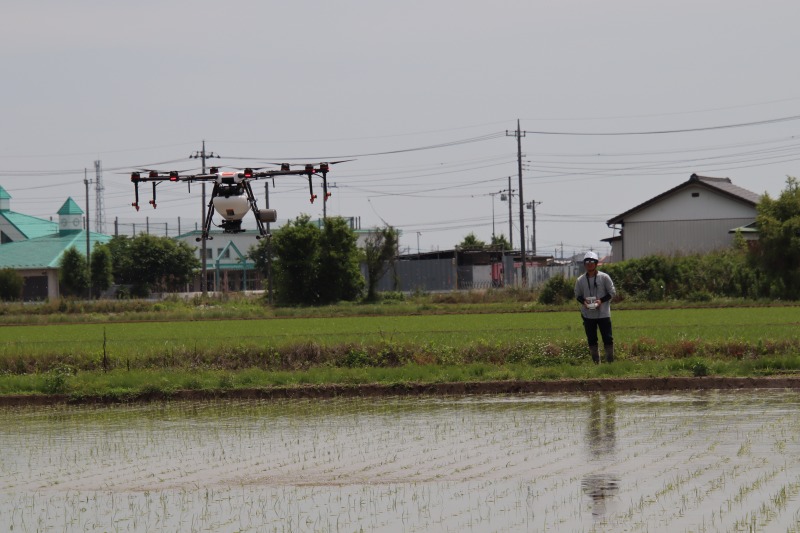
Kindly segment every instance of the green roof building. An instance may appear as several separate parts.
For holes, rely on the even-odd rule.
[[[3,239],[0,245],[0,269],[14,269],[26,279],[22,299],[27,300],[53,299],[59,297],[58,271],[61,258],[65,251],[73,247],[86,256],[87,249],[87,234],[83,226],[83,211],[72,198],[68,198],[57,213],[60,217],[57,223],[17,213],[10,210],[10,195],[0,186],[0,231]],[[90,232],[88,238],[88,245],[91,251],[99,243],[105,243],[111,240],[111,236]]]
[[[52,234],[57,232],[59,228],[57,223],[39,218],[15,212],[10,209],[10,202],[12,198],[2,186],[0,186],[0,244],[27,240]]]

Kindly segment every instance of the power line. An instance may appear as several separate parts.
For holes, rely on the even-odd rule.
[[[248,160],[257,160],[264,161],[278,159],[282,161],[311,160],[320,160],[350,158],[370,157],[374,156],[391,155],[444,148],[485,141],[499,138],[505,135],[501,132],[495,132],[485,135],[459,140],[417,147],[378,152],[321,156],[291,157],[286,158],[264,157],[253,157],[225,156],[229,159]]]
[[[526,131],[525,133],[540,135],[588,136],[613,136],[646,135],[671,134],[729,129],[754,126],[781,123],[800,119],[800,115],[744,123],[710,126],[698,128],[691,128],[668,130],[638,131],[632,132],[568,132],[546,131]]]

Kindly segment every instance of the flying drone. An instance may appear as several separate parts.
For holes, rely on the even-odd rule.
[[[213,182],[213,188],[201,234],[196,240],[211,240],[210,231],[214,210],[223,218],[219,226],[226,233],[243,233],[242,220],[249,210],[255,218],[258,231],[257,240],[267,235],[264,224],[277,221],[277,212],[273,209],[259,209],[250,184],[252,180],[289,175],[303,175],[308,179],[311,204],[317,199],[312,182],[313,176],[321,177],[324,203],[331,196],[327,184],[327,175],[330,170],[330,166],[344,161],[303,164],[302,168],[292,169],[289,163],[280,163],[280,170],[262,170],[258,168],[246,168],[233,171],[222,171],[217,167],[211,167],[208,173],[196,174],[184,174],[179,171],[164,172],[155,170],[141,169],[131,173],[131,181],[134,185],[135,201],[131,204],[138,212],[139,208],[139,184],[143,182],[152,182],[152,199],[148,202],[156,209],[156,187],[164,182]]]

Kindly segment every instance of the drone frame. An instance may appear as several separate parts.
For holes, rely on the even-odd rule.
[[[325,203],[331,195],[327,186],[327,176],[331,165],[344,161],[336,161],[313,164],[304,164],[302,169],[292,169],[289,163],[280,163],[280,170],[271,170],[263,171],[259,169],[247,168],[234,172],[221,172],[218,167],[211,167],[208,173],[183,175],[177,171],[165,172],[145,169],[133,171],[130,178],[134,186],[135,201],[131,204],[138,212],[139,208],[139,183],[152,182],[152,197],[148,203],[156,209],[156,187],[164,182],[210,182],[214,183],[203,224],[201,235],[196,241],[213,239],[210,232],[215,210],[214,203],[215,198],[245,195],[249,211],[253,213],[258,231],[256,238],[269,237],[264,222],[274,222],[276,218],[275,210],[259,210],[250,182],[254,180],[289,175],[299,175],[306,176],[309,184],[310,202],[313,203],[317,196],[314,192],[312,177],[317,176],[322,178],[323,198]],[[220,225],[226,233],[237,233],[245,231],[241,229],[242,216],[238,218],[228,218],[223,216],[224,221]]]

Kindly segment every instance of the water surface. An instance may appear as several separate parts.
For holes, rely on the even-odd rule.
[[[0,531],[457,531],[800,531],[800,440],[799,393],[757,390],[661,394],[594,394],[267,401],[183,402],[113,407],[69,406],[0,409]]]

